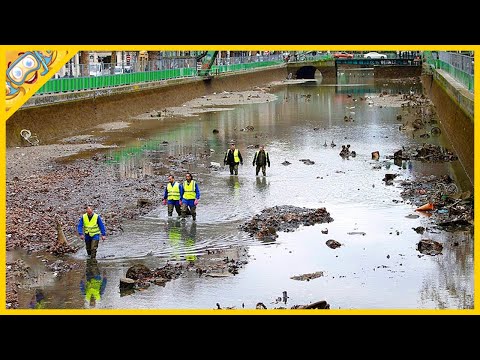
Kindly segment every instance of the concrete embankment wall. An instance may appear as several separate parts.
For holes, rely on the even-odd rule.
[[[449,83],[442,75],[434,71],[434,75],[424,75],[421,77],[423,86],[426,93],[436,107],[439,117],[442,129],[446,134],[450,141],[470,181],[472,188],[474,184],[474,131],[473,108],[473,96],[466,96],[460,91]]]
[[[375,78],[387,79],[391,79],[411,77],[421,76],[422,68],[419,66],[409,66],[395,65],[375,66],[359,65],[347,64],[343,64],[338,66],[338,70],[359,69],[364,68],[373,69]]]
[[[285,79],[287,74],[286,67],[279,67],[234,74],[228,74],[216,76],[209,80],[186,79],[143,89],[137,87],[137,91],[122,92],[118,89],[107,96],[100,96],[79,100],[60,103],[45,106],[31,107],[19,110],[6,121],[6,147],[20,146],[26,144],[19,134],[22,129],[27,129],[38,136],[42,145],[51,143],[61,138],[74,135],[99,124],[118,121],[125,121],[132,117],[148,111],[159,110],[171,106],[178,106],[187,101],[214,92],[249,90],[256,86],[260,86],[272,81]]]

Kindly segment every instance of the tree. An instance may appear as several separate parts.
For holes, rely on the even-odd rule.
[[[158,65],[160,61],[162,56],[162,52],[158,51],[148,51],[148,56],[149,70],[158,70]],[[153,63],[153,67],[151,66]]]
[[[115,74],[116,59],[116,55],[117,51],[112,51],[111,56],[111,63],[110,74]]]
[[[80,59],[81,69],[81,76],[84,77],[88,77],[89,75],[89,52],[85,51],[81,51],[79,55]]]

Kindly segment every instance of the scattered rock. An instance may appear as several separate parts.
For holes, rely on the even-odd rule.
[[[144,198],[140,198],[138,199],[137,200],[137,206],[140,207],[150,206],[152,205],[152,201],[150,199]]]
[[[137,264],[132,266],[127,270],[126,277],[135,280],[146,278],[148,278],[152,276],[152,272],[149,268],[142,264]]]
[[[423,234],[425,230],[425,228],[421,226],[419,226],[415,228],[411,228],[416,232],[419,234]]]
[[[428,255],[432,255],[432,256],[440,254],[443,248],[443,245],[436,241],[435,241],[428,239],[423,239],[418,243],[417,248],[417,250],[423,254]]]
[[[394,174],[389,173],[385,174],[385,177],[381,180],[384,181],[388,184],[389,182],[391,183],[395,178],[396,176],[397,178],[398,174]]]
[[[121,291],[124,290],[126,290],[133,289],[135,285],[135,280],[134,280],[130,278],[122,278],[121,277],[119,286]]]
[[[267,308],[262,302],[258,302],[260,303],[257,303],[256,308],[257,309],[267,309]]]
[[[323,277],[324,275],[323,271],[319,271],[314,273],[310,273],[294,276],[293,276],[289,279],[304,281],[309,281],[316,278]]]
[[[324,300],[323,300],[307,305],[296,305],[291,308],[292,309],[330,309],[330,305]]]
[[[340,244],[338,241],[331,239],[329,240],[327,240],[326,243],[327,246],[333,249],[335,249],[341,246],[341,242]]]
[[[281,165],[287,166],[291,164],[291,163],[286,160],[280,164],[283,164]]]

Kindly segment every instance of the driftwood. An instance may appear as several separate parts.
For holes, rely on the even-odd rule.
[[[57,236],[57,245],[68,245],[68,243],[64,234],[62,226],[59,220],[56,220]]]

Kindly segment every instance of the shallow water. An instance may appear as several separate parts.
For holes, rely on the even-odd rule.
[[[269,308],[305,304],[324,299],[335,309],[382,309],[447,308],[460,309],[473,307],[473,231],[446,232],[435,229],[426,215],[411,219],[405,217],[414,213],[415,206],[401,201],[399,181],[428,174],[450,174],[460,180],[466,176],[458,172],[457,164],[427,164],[415,161],[395,165],[391,159],[379,171],[372,168],[380,162],[371,160],[371,152],[379,150],[382,164],[388,154],[418,142],[407,133],[399,132],[396,115],[408,111],[400,108],[369,106],[366,101],[353,102],[349,96],[375,96],[383,90],[392,93],[421,90],[421,85],[384,83],[357,77],[347,86],[323,85],[316,81],[276,88],[277,101],[233,107],[229,110],[202,114],[195,118],[163,120],[150,140],[132,142],[130,147],[110,154],[110,163],[120,177],[151,176],[166,156],[198,155],[212,152],[212,156],[180,164],[175,177],[183,179],[184,169],[192,172],[200,185],[201,195],[196,224],[190,218],[183,222],[178,220],[175,211],[172,219],[167,219],[166,206],[161,206],[139,220],[125,223],[123,233],[100,244],[98,255],[99,272],[104,272],[108,281],[102,298],[94,306],[98,308],[131,309],[213,309],[217,302],[224,306],[254,308],[257,302],[262,302]],[[207,249],[235,249],[240,246],[247,249],[249,262],[234,276],[223,278],[200,277],[193,273],[167,283],[165,287],[154,286],[127,296],[120,296],[118,282],[132,264],[140,262],[152,268],[163,266],[168,261],[202,258]],[[292,233],[280,233],[276,241],[267,243],[256,240],[240,230],[238,226],[265,208],[285,204],[312,208],[325,207],[335,221],[302,228]],[[80,292],[79,283],[86,267],[42,285],[46,308],[90,308]],[[235,140],[245,160],[237,176],[230,176],[227,168],[214,171],[207,168],[211,161],[223,164],[223,156],[230,140]],[[256,149],[247,146],[265,144],[272,163],[265,176],[256,177],[252,161]],[[420,256],[415,244],[426,238],[441,242],[444,246],[443,256]],[[291,276],[322,271],[325,276],[308,281],[291,280]],[[342,159],[339,155],[342,144],[350,144],[357,154],[356,158]],[[386,186],[382,180],[386,172],[399,174],[392,186]],[[21,307],[28,307],[32,293],[27,291],[20,296]],[[329,238],[339,241],[343,246],[334,250],[324,244]],[[444,136],[424,140],[449,147]],[[287,303],[274,303],[286,290],[289,297]],[[419,225],[430,230],[420,236],[413,229]],[[344,122],[344,115],[353,115],[355,122]],[[83,248],[73,257],[85,260]],[[255,126],[253,132],[239,131],[248,125]],[[299,159],[311,159],[315,164],[306,165]],[[367,233],[349,235],[349,231]],[[327,227],[328,235],[320,232]],[[290,166],[281,165],[286,159]]]

